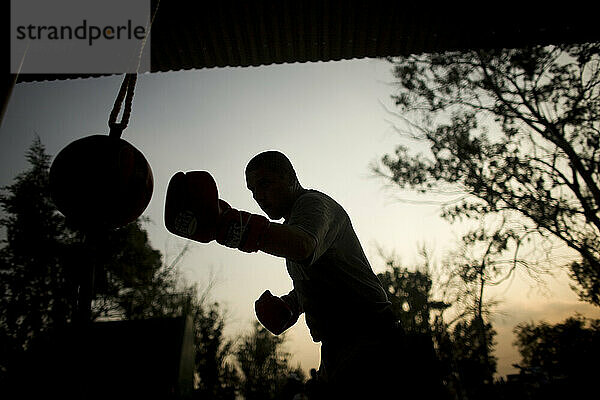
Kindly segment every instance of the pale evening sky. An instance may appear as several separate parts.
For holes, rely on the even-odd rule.
[[[408,204],[396,201],[394,197],[406,195],[398,190],[385,189],[382,181],[372,177],[368,165],[393,149],[401,141],[388,122],[391,118],[385,107],[394,108],[390,99],[393,77],[386,61],[366,59],[323,63],[286,64],[253,68],[228,68],[149,74],[138,76],[130,124],[122,136],[144,153],[153,170],[155,187],[152,199],[144,214],[153,221],[146,225],[153,246],[172,259],[187,241],[167,233],[162,220],[165,191],[169,179],[177,171],[206,170],[212,173],[218,185],[220,196],[236,208],[262,214],[245,185],[243,169],[251,156],[268,149],[279,149],[291,158],[303,186],[324,191],[345,207],[375,271],[382,272],[384,264],[377,251],[378,246],[396,254],[408,266],[417,262],[417,247],[424,243],[434,250],[438,259],[453,246],[461,231],[442,220],[436,206]],[[37,132],[50,155],[55,155],[71,141],[84,136],[108,132],[107,121],[122,79],[115,77],[22,84],[16,86],[0,129],[0,187],[10,184],[15,175],[27,168],[24,155]],[[262,253],[248,254],[216,245],[194,243],[180,266],[186,278],[203,286],[214,276],[217,280],[211,296],[228,309],[227,334],[234,335],[249,329],[254,318],[253,303],[265,289],[279,295],[292,289],[283,260]],[[510,365],[519,360],[511,331],[518,322],[544,319],[555,323],[578,312],[600,319],[599,310],[577,301],[565,275],[561,273],[548,280],[548,290],[540,293],[522,273],[493,292],[502,302],[493,321],[498,334],[497,340],[498,374],[503,375],[516,371]],[[288,333],[287,348],[304,368],[318,367],[319,345],[312,342],[302,318]],[[405,142],[417,150],[416,143]]]

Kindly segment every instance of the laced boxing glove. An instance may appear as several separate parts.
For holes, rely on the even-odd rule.
[[[226,202],[218,198],[218,191],[215,181],[207,171],[193,171],[187,173],[179,172],[172,177],[168,187],[165,208],[165,224],[168,230],[177,235],[201,242],[206,243],[216,240],[220,244],[247,252],[254,252],[258,251],[262,238],[269,225],[269,220],[265,217],[234,209]]]
[[[168,185],[165,206],[165,226],[171,233],[197,241],[207,243],[215,239],[219,214],[218,193],[216,183],[210,174],[205,171],[192,171],[186,173],[178,172],[172,177]]]
[[[299,313],[293,309],[286,301],[279,297],[272,295],[270,291],[266,290],[255,303],[255,312],[258,319],[265,328],[275,335],[279,335],[295,324],[299,317]]]

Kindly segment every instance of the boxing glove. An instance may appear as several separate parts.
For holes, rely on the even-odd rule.
[[[281,298],[276,296],[273,296],[269,290],[266,290],[255,303],[255,311],[257,318],[265,328],[275,335],[279,335],[295,324],[299,317],[299,313],[294,311],[290,305]]]
[[[217,186],[210,173],[203,171],[192,171],[186,173],[178,172],[172,177],[168,185],[165,206],[165,226],[171,233],[197,241],[207,243],[215,239],[220,212],[219,207]]]
[[[218,198],[218,190],[215,182],[210,173],[203,171],[192,171],[187,173],[179,172],[172,177],[168,186],[165,207],[165,225],[171,233],[194,240],[205,243],[215,240],[220,244],[247,252],[254,252],[258,251],[262,238],[269,225],[269,220],[263,216],[252,214],[234,209],[226,202]]]

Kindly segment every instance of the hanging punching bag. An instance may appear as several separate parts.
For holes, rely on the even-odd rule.
[[[135,220],[143,213],[150,201],[153,189],[153,176],[150,166],[142,153],[132,145],[123,139],[106,135],[93,135],[76,140],[69,144],[57,155],[50,168],[50,180],[51,196],[58,210],[62,212],[70,223],[80,228],[115,228],[123,226]]]
[[[58,210],[64,214],[68,223],[80,229],[88,230],[111,229],[123,226],[135,220],[143,213],[150,201],[153,189],[153,176],[150,166],[142,153],[132,145],[120,137],[128,122],[136,79],[136,74],[127,74],[124,80],[109,119],[110,135],[92,135],[77,140],[71,143],[58,153],[50,168],[50,184],[51,196]],[[117,124],[116,119],[126,94],[127,96],[122,121]]]

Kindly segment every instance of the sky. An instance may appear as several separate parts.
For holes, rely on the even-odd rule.
[[[244,168],[250,158],[261,151],[275,149],[282,151],[290,158],[304,187],[321,190],[337,200],[346,210],[375,272],[382,272],[386,268],[378,250],[395,255],[404,267],[419,264],[418,247],[426,244],[438,261],[455,246],[463,227],[451,225],[439,217],[439,206],[401,201],[415,196],[386,184],[371,173],[370,166],[401,143],[417,152],[427,150],[422,144],[402,141],[393,128],[392,77],[390,65],[383,60],[365,59],[346,61],[275,65],[258,67],[209,69],[139,75],[129,125],[122,135],[146,156],[154,174],[154,194],[144,214],[152,221],[145,225],[152,245],[163,253],[168,264],[188,242],[192,245],[179,265],[186,280],[204,289],[212,282],[211,297],[225,308],[227,313],[226,333],[231,337],[249,331],[254,318],[253,303],[266,289],[279,296],[293,288],[283,260],[263,253],[247,254],[212,243],[208,244],[189,242],[166,231],[163,221],[165,191],[170,177],[178,171],[205,170],[211,172],[217,183],[220,197],[236,208],[262,214],[245,185]],[[18,84],[14,90],[0,129],[0,187],[10,184],[15,176],[27,168],[25,153],[37,134],[49,153],[54,156],[71,141],[88,135],[108,133],[108,118],[122,80],[121,76]],[[516,323],[545,320],[553,324],[577,313],[600,319],[600,310],[579,301],[569,287],[569,280],[564,272],[557,270],[555,276],[546,278],[546,287],[542,289],[522,272],[489,293],[500,302],[493,319],[497,338],[498,375],[517,372],[511,365],[519,360],[512,331]],[[319,366],[319,345],[312,342],[303,318],[287,334],[287,350],[293,354],[293,364],[300,363],[305,371]]]

